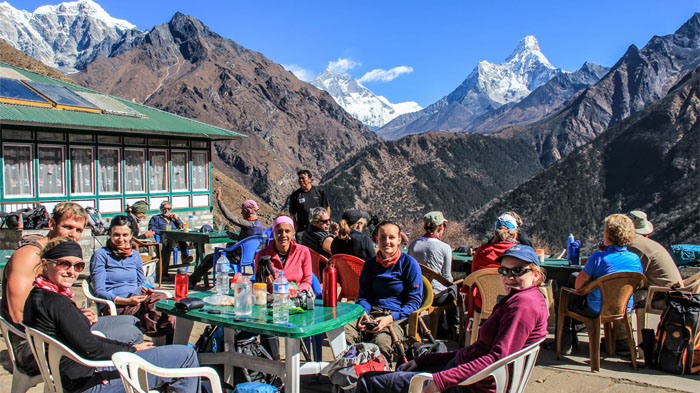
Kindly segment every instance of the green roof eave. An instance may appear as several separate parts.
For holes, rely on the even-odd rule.
[[[37,107],[25,105],[0,103],[0,124],[7,125],[33,125],[46,127],[69,128],[102,131],[144,133],[157,133],[161,135],[174,136],[202,137],[214,140],[222,140],[242,138],[246,135],[153,108],[116,97],[109,96],[140,113],[146,117],[135,117],[101,113],[96,113],[50,108]],[[65,86],[76,91],[85,91],[108,96],[106,94],[37,74],[18,68],[0,63],[0,67],[5,66],[14,69],[33,81]]]

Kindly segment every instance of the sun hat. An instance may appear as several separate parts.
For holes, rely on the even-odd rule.
[[[513,257],[521,260],[525,262],[533,263],[540,267],[540,262],[536,252],[533,248],[525,245],[516,245],[507,249],[501,256],[496,259],[496,262],[500,262],[504,257]]]
[[[647,235],[653,232],[654,228],[653,224],[647,220],[647,214],[640,210],[634,210],[629,213],[629,217],[631,218],[634,223],[636,233],[642,235]]]
[[[148,209],[148,205],[145,201],[141,200],[136,202],[131,206],[132,213],[147,213]]]
[[[430,223],[436,225],[434,226],[438,226],[447,221],[444,217],[441,211],[431,211],[424,215],[423,219],[425,223]]]

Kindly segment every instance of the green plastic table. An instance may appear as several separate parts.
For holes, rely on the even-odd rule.
[[[170,266],[170,256],[173,246],[173,242],[177,242],[181,241],[193,243],[196,249],[196,255],[195,264],[198,265],[203,261],[205,253],[204,248],[206,244],[210,244],[234,242],[225,231],[205,232],[200,232],[192,231],[186,232],[179,230],[167,230],[161,232],[160,236],[163,247],[161,254],[161,260],[158,265],[157,272],[159,279],[159,284],[163,266],[166,269],[181,266],[177,265]]]
[[[363,313],[361,305],[339,302],[336,308],[322,307],[322,301],[317,300],[315,309],[298,314],[290,315],[289,325],[272,324],[272,316],[267,314],[268,309],[261,306],[254,306],[252,315],[247,317],[238,317],[233,315],[233,306],[216,306],[206,305],[201,309],[185,312],[176,308],[174,299],[167,299],[157,302],[155,309],[177,317],[173,343],[187,345],[194,322],[218,325],[224,328],[225,353],[200,354],[200,364],[225,364],[225,380],[233,385],[233,376],[232,367],[237,366],[281,376],[285,382],[286,391],[292,393],[300,393],[299,375],[318,374],[329,362],[306,362],[300,366],[300,345],[302,338],[325,333],[329,341],[334,358],[346,349],[344,326],[357,320]],[[235,334],[234,329],[260,334],[265,334],[283,338],[285,346],[285,362],[277,361],[250,356],[232,351]],[[201,298],[212,295],[208,291],[190,295]],[[207,310],[219,310],[223,314],[211,314]]]

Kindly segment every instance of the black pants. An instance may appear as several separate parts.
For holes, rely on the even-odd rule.
[[[452,285],[439,292],[440,293],[434,295],[433,306],[440,306],[452,303],[456,299],[457,293],[457,289],[456,285]],[[456,306],[449,309],[444,312],[444,318],[447,326],[446,327],[448,333],[451,327],[458,324],[458,319]],[[440,321],[439,326],[443,326],[443,321]],[[431,332],[435,335],[437,335],[437,332]]]
[[[358,393],[408,393],[411,379],[416,374],[423,372],[433,373],[449,369],[455,367],[455,360],[454,358],[445,365],[435,365],[430,368],[424,369],[414,372],[385,372],[381,371],[375,372],[371,371],[363,374],[358,381],[355,392]],[[454,393],[459,393],[472,392],[468,386],[456,386],[446,390],[445,392]]]

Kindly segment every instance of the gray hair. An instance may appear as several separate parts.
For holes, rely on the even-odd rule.
[[[327,209],[323,207],[315,207],[310,210],[310,220],[311,222],[320,220],[323,213],[328,213]]]

